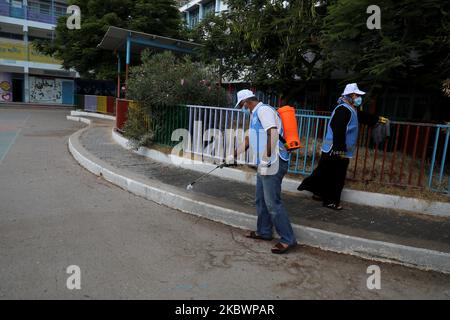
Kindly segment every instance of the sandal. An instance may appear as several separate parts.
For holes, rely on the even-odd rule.
[[[245,235],[245,237],[258,240],[270,241],[274,238],[271,237],[269,238],[265,238],[259,235],[254,231],[250,231],[249,233]]]
[[[290,245],[285,246],[283,243],[279,242],[271,249],[272,253],[277,254],[282,254],[286,253],[292,248],[296,246],[296,244]]]
[[[343,210],[343,207],[334,203],[329,203],[331,204],[324,204],[323,206],[330,209],[334,210],[339,211]]]

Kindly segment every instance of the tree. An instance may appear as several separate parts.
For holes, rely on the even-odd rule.
[[[448,76],[450,69],[450,36],[450,2],[435,0],[381,0],[376,3],[381,10],[381,29],[369,30],[366,23],[369,16],[366,12],[367,8],[374,1],[366,0],[355,1],[351,0],[340,0],[328,6],[328,13],[325,20],[323,41],[322,46],[326,65],[329,70],[339,68],[348,72],[350,80],[367,80],[379,87],[389,83],[403,82],[407,81],[410,86],[417,85],[424,87],[438,88]]]
[[[127,121],[124,128],[125,134],[135,146],[148,145],[154,142],[155,135],[159,132],[166,130],[175,122],[182,118],[186,108],[180,109],[180,105],[192,104],[194,105],[225,106],[227,102],[225,90],[218,85],[218,77],[205,63],[193,62],[187,57],[177,57],[169,51],[157,54],[152,54],[147,50],[142,53],[142,64],[131,68],[127,97],[137,102],[138,107],[129,109]]]
[[[170,37],[178,37],[181,26],[181,19],[175,0],[70,0],[69,5],[73,4],[79,6],[81,10],[81,30],[69,30],[66,26],[66,17],[59,18],[56,29],[56,36],[54,40],[44,40],[36,41],[36,47],[42,52],[54,56],[63,61],[63,67],[67,69],[74,68],[85,78],[112,79],[116,73],[116,59],[112,52],[102,50],[97,47],[107,30],[109,26],[113,26]]]
[[[322,72],[318,63],[321,59],[320,34],[322,22],[322,7],[316,5],[318,1],[298,0],[289,1],[275,0],[257,0],[253,1],[239,0],[229,0],[229,12],[204,20],[195,31],[193,38],[204,44],[204,57],[221,66],[222,73],[225,77],[247,81],[261,88],[270,88],[288,96],[298,89],[301,82],[307,82]]]
[[[344,75],[342,81],[370,82],[376,88],[386,87],[407,81],[412,85],[420,86],[424,89],[441,87],[450,72],[450,25],[449,20],[450,2],[438,0],[381,0],[376,3],[381,8],[381,29],[370,30],[367,26],[368,15],[367,8],[374,3],[369,0],[292,1],[272,0],[228,0],[230,11],[219,16],[204,20],[194,32],[193,39],[204,44],[204,56],[221,66],[225,77],[237,80],[243,80],[263,89],[270,88],[287,96],[295,96],[297,91],[312,79],[320,80],[329,79],[331,74],[338,70]]]
[[[203,63],[197,62],[192,62],[189,57],[177,57],[170,52],[166,52],[155,54],[151,54],[150,50],[145,50],[142,54],[142,64],[131,68],[127,96],[129,99],[137,101],[144,106],[158,106],[164,104],[168,105],[189,104],[216,106],[224,106],[226,103],[226,95],[224,89],[218,86],[218,77],[208,66]]]

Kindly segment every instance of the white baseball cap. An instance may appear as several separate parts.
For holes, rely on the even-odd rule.
[[[360,90],[359,89],[356,83],[350,83],[352,84],[347,84],[342,95],[348,95],[354,93],[359,95],[363,95],[366,93]]]
[[[238,108],[240,103],[244,100],[250,98],[255,97],[255,95],[251,90],[245,89],[244,90],[240,90],[237,94],[237,103],[234,108]]]

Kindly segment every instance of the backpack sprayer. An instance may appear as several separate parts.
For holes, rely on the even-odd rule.
[[[277,109],[277,110],[282,122],[283,126],[284,136],[279,135],[280,140],[285,146],[288,151],[292,151],[303,147],[300,142],[298,133],[298,129],[297,122],[295,114],[295,109],[292,107],[287,105]]]

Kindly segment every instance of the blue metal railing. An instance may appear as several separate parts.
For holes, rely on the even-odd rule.
[[[434,140],[433,154],[432,155],[429,173],[428,176],[428,186],[431,190],[439,192],[443,192],[447,191],[450,196],[450,170],[448,166],[445,166],[450,159],[448,157],[449,150],[450,132],[450,125],[437,125]],[[447,181],[444,181],[446,177]]]
[[[450,125],[440,125],[391,121],[391,136],[380,144],[375,144],[371,137],[371,129],[361,125],[357,149],[350,163],[347,177],[352,180],[368,182],[372,181],[384,185],[397,185],[405,187],[424,188],[437,192],[450,194]],[[188,106],[189,119],[188,124],[190,136],[188,151],[205,158],[211,158],[217,161],[221,161],[244,140],[244,136],[248,134],[249,119],[241,110],[229,108],[220,108],[204,106]],[[322,144],[331,115],[324,115],[311,110],[297,110],[296,115],[299,135],[303,148],[291,152],[289,158],[289,172],[295,174],[308,175],[312,173],[320,157]],[[256,156],[250,152],[238,158],[238,163],[253,164]],[[213,145],[209,144],[212,135],[219,138]]]
[[[290,153],[289,160],[289,172],[292,173],[307,175],[311,174],[314,169],[317,157],[320,153],[321,142],[325,134],[330,116],[320,115],[315,115],[311,110],[297,110],[296,116],[300,141],[302,142],[303,148]]]

